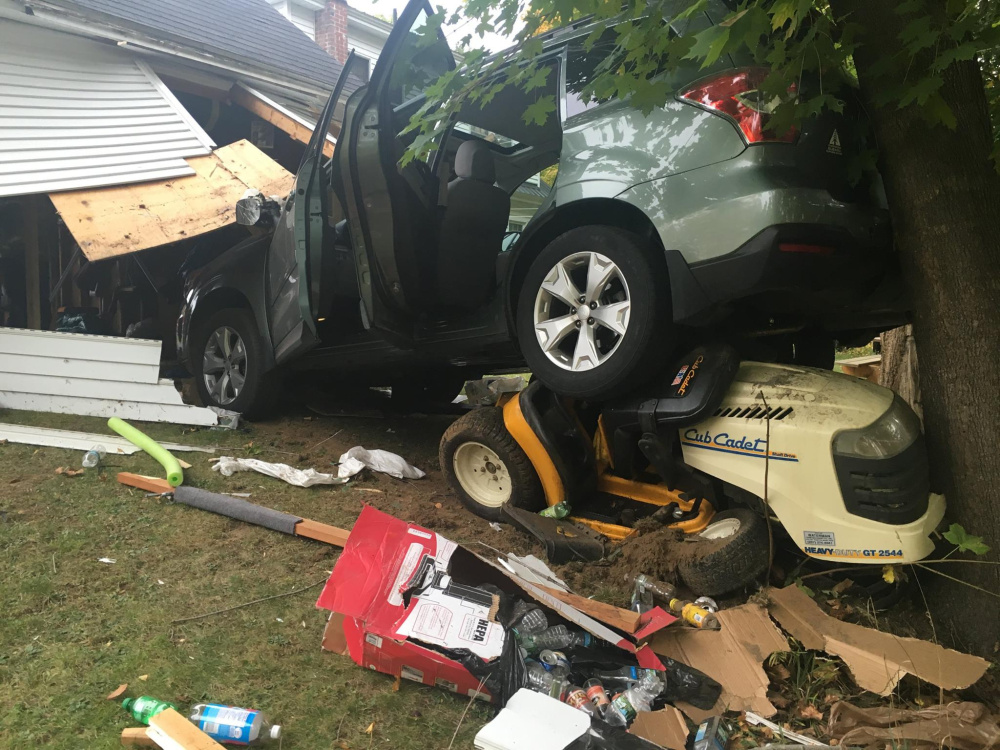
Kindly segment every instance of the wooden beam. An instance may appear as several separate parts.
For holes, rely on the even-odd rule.
[[[351,531],[307,519],[303,519],[295,525],[295,535],[300,536],[343,548],[346,544]]]
[[[630,634],[635,632],[639,629],[640,613],[616,607],[612,605],[586,598],[573,593],[533,583],[543,590],[548,594],[559,600],[604,623]]]
[[[39,225],[40,217],[38,196],[26,196],[24,200],[24,230],[23,234],[24,244],[26,319],[27,328],[36,330],[41,329],[41,301],[40,254]]]
[[[251,93],[237,84],[231,91],[231,98],[235,103],[284,132],[294,140],[303,144],[308,144],[313,134],[313,130],[257,98]],[[333,143],[327,141],[324,145],[324,155],[331,158],[335,148]]]
[[[136,727],[134,728],[127,728],[122,731],[120,740],[122,745],[128,747],[159,747],[148,735],[146,727]]]
[[[192,723],[174,709],[169,708],[151,718],[148,734],[160,747],[166,750],[225,750],[225,748],[199,729]]]
[[[188,163],[195,171],[194,175],[157,181],[104,188],[53,193],[50,197],[85,256],[92,261],[120,256],[194,237],[235,223],[235,204],[249,188],[271,195],[286,196],[292,188],[294,177],[279,164],[245,140],[218,149],[210,155],[187,159]]]
[[[122,484],[146,491],[161,494],[165,494],[172,493],[174,489],[166,480],[127,472],[119,472],[117,476],[117,481]]]

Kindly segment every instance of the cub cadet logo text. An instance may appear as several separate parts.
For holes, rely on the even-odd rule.
[[[704,356],[699,356],[691,366],[678,389],[678,395],[686,395],[686,390],[694,378],[697,370],[698,370],[700,365],[704,360]]]
[[[904,556],[902,550],[868,549],[843,549],[824,547],[806,546],[804,549],[807,554],[825,557],[848,558],[900,558]]]
[[[682,444],[686,446],[735,454],[744,456],[762,458],[768,457],[772,460],[798,461],[796,454],[772,451],[768,454],[765,450],[766,438],[751,438],[745,435],[737,438],[731,436],[726,432],[718,433],[713,437],[709,431],[701,433],[695,428],[691,428],[684,432]]]

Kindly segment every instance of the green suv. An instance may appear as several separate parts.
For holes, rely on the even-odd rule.
[[[245,223],[258,222],[254,235],[188,275],[177,346],[206,403],[248,413],[261,406],[277,369],[316,369],[357,382],[455,394],[466,377],[525,366],[559,394],[593,398],[620,393],[657,374],[660,364],[683,339],[727,338],[759,358],[832,365],[834,341],[861,342],[907,318],[885,208],[877,179],[851,184],[846,164],[856,141],[850,115],[827,113],[781,135],[767,130],[768,113],[754,96],[765,71],[728,58],[705,70],[683,68],[666,72],[676,95],[646,116],[626,101],[593,102],[581,97],[582,84],[604,52],[584,49],[587,21],[548,33],[542,60],[552,70],[541,90],[504,89],[484,107],[471,105],[456,116],[429,160],[397,166],[411,136],[400,136],[429,84],[456,64],[443,36],[429,33],[430,5],[413,0],[398,19],[371,77],[363,86],[345,72],[328,102],[299,169],[293,192],[281,203],[244,201]],[[720,20],[728,10],[721,1],[680,25],[664,21],[672,33],[692,33]],[[542,123],[525,123],[524,111],[539,96],[554,96],[559,112]],[[338,137],[332,159],[323,156],[330,135]]]

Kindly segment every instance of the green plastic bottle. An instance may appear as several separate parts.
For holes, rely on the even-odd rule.
[[[170,702],[162,701],[152,697],[147,696],[143,696],[138,698],[130,698],[126,699],[122,702],[122,706],[125,710],[130,712],[135,719],[143,724],[148,725],[151,718],[165,710],[170,708],[178,710],[178,706]]]

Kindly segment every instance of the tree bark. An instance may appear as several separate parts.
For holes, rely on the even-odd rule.
[[[916,343],[914,338],[912,325],[906,325],[881,334],[881,363],[879,380],[880,384],[895,391],[917,414],[923,422],[923,408],[920,389]]]
[[[834,13],[860,25],[866,36],[854,55],[862,91],[875,132],[904,276],[914,303],[914,333],[920,344],[920,379],[933,483],[948,496],[948,517],[986,540],[993,561],[1000,542],[1000,452],[997,438],[1000,416],[1000,178],[990,160],[992,138],[983,81],[976,62],[957,62],[945,71],[941,94],[958,121],[955,129],[928,125],[918,107],[874,106],[872,94],[886,83],[873,74],[873,65],[897,54],[898,65],[888,75],[897,82],[915,80],[928,61],[903,55],[899,35],[908,18],[895,13],[896,0],[830,0]],[[932,575],[943,584],[927,594],[939,635],[952,635],[958,646],[989,655],[998,639],[996,623],[1000,621],[1000,600]],[[955,564],[936,568],[1000,594],[1000,566]]]

